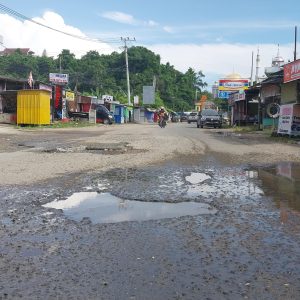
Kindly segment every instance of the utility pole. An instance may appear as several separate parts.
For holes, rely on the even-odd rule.
[[[295,34],[294,49],[294,62],[297,58],[297,26],[295,26]]]
[[[259,47],[257,50],[256,65],[256,72],[255,79],[257,85],[259,82],[259,72],[260,64],[260,60]]]
[[[121,41],[125,42],[124,43],[125,57],[126,65],[126,69],[127,85],[127,91],[128,105],[131,105],[131,102],[130,97],[131,99],[130,90],[130,85],[129,74],[128,57],[127,48],[128,50],[127,43],[129,41],[135,41],[135,38],[131,39],[128,37],[125,38],[121,37]]]
[[[59,69],[61,75],[62,72],[61,59],[61,54],[59,57]]]

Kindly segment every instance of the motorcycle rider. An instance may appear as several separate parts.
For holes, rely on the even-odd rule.
[[[159,125],[160,127],[164,127],[166,126],[166,122],[168,118],[168,115],[164,107],[161,107],[158,113],[158,119]]]

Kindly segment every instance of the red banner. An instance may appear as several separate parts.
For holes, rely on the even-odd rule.
[[[61,104],[62,89],[61,86],[57,85],[55,87],[55,105],[54,105],[57,110]]]
[[[300,60],[297,60],[288,64],[284,65],[284,83],[292,81],[299,79],[300,79]]]

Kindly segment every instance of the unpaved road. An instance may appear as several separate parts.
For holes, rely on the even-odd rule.
[[[272,182],[248,175],[257,173],[259,168],[286,161],[300,162],[300,146],[275,143],[264,138],[261,134],[249,135],[231,135],[224,130],[197,129],[195,125],[179,124],[169,124],[164,130],[154,125],[118,125],[70,129],[50,129],[20,130],[4,126],[0,126],[0,291],[0,299],[226,299],[300,299],[300,217],[297,209],[286,209],[288,217],[282,217],[282,211],[269,192]],[[176,202],[194,201],[211,205],[218,213],[148,221],[95,224],[86,218],[79,222],[67,218],[61,210],[50,209],[41,206],[51,201],[65,199],[74,193],[84,191],[108,192],[122,198],[143,201]],[[187,181],[188,176],[197,173],[206,174],[212,178],[204,183],[192,184]]]

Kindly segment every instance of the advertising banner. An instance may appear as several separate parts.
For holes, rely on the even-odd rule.
[[[298,60],[297,60],[288,64],[284,65],[284,83],[292,81],[299,79],[300,79],[300,59]]]
[[[69,75],[67,74],[53,73],[49,73],[49,81],[56,84],[67,84],[69,80]]]
[[[284,134],[288,135],[299,136],[300,134],[300,105],[294,104],[288,104],[284,105],[281,105],[280,109],[280,113],[278,125],[278,131],[276,131],[280,134]]]
[[[134,105],[138,105],[139,103],[139,96],[134,96]]]
[[[75,93],[74,92],[66,91],[66,93],[65,98],[69,101],[74,101],[75,97]]]
[[[249,80],[247,79],[240,79],[236,80],[226,79],[223,79],[219,80],[219,91],[235,91],[244,90],[248,88],[249,84]]]

